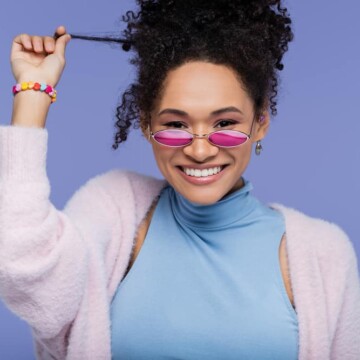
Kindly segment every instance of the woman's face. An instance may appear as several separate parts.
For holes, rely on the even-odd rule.
[[[171,148],[160,144],[150,138],[155,158],[158,166],[165,179],[182,195],[190,201],[200,204],[211,204],[219,200],[229,193],[243,186],[241,177],[247,166],[251,156],[253,143],[265,136],[269,123],[269,113],[264,111],[265,120],[261,125],[254,117],[253,102],[244,89],[233,71],[225,66],[200,61],[187,63],[169,73],[165,81],[163,94],[152,114],[151,127],[152,132],[165,129],[183,129],[196,134],[205,134],[222,129],[230,129],[242,131],[249,134],[253,123],[251,138],[241,146],[233,148],[221,148],[213,145],[205,138],[195,138],[191,144],[180,148]],[[199,177],[188,175],[183,171],[187,169],[201,170],[218,168],[222,170],[217,174]],[[225,111],[218,110],[233,107]]]

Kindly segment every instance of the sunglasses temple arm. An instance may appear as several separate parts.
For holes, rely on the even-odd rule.
[[[256,117],[257,116],[255,116],[252,122],[250,132],[248,135],[249,139],[251,139],[254,125]]]

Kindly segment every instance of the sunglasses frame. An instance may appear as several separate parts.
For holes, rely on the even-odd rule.
[[[217,130],[207,134],[195,134],[190,132],[186,130],[178,129],[165,129],[163,130],[159,130],[154,133],[150,130],[150,135],[158,144],[169,147],[178,148],[188,146],[192,144],[195,138],[205,138],[214,146],[220,147],[223,148],[232,148],[240,146],[246,143],[250,139],[251,135],[244,132],[236,130]],[[185,132],[192,136],[192,137],[191,141],[187,144],[181,145],[170,145],[164,144],[160,142],[155,139],[156,134],[167,131],[170,131],[168,130],[173,131]],[[238,145],[230,146],[225,146],[216,144],[211,141],[209,137],[210,136],[215,133],[223,132],[224,131],[229,131],[233,132],[240,133],[246,136],[247,139],[242,143]]]

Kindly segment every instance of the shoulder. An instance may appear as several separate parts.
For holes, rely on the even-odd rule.
[[[140,174],[136,172],[118,169],[113,169],[92,179],[93,182],[95,182],[107,192],[116,198],[121,197],[127,197],[131,194],[135,202],[139,204],[145,199],[154,199],[165,185],[165,181],[151,176]]]
[[[161,180],[132,172],[115,169],[109,171],[95,176],[91,178],[78,189],[68,201],[64,208],[63,213],[75,223],[78,229],[87,234],[86,236],[90,238],[97,234],[101,234],[102,238],[112,238],[115,229],[123,231],[132,232],[145,216],[153,201],[156,198],[165,182]],[[109,233],[108,237],[104,235]],[[132,238],[131,234],[128,238]]]
[[[66,206],[68,208],[72,207],[72,204],[81,204],[83,205],[96,202],[104,202],[121,212],[134,213],[136,217],[143,217],[153,201],[159,194],[161,190],[166,184],[164,180],[130,171],[118,169],[113,169],[104,173],[96,175],[90,179],[79,189],[75,193]]]
[[[345,263],[356,261],[356,254],[352,242],[342,228],[336,224],[319,218],[309,216],[298,210],[279,204],[270,204],[271,207],[279,211],[283,214],[285,220],[288,251],[293,253],[293,258],[298,254],[304,256],[316,256],[320,261],[324,259],[324,262],[335,261],[333,264],[347,264]]]
[[[158,179],[154,177],[138,173],[137,172],[119,169],[112,169],[106,172],[95,176],[88,181],[88,184],[96,184],[100,186],[109,190],[113,189],[117,190],[122,187],[130,187],[140,193],[158,192],[164,185],[165,181]]]

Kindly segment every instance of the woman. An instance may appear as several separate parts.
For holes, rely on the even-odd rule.
[[[251,195],[251,183],[243,178],[243,174],[250,160],[253,144],[258,155],[262,152],[261,141],[269,131],[270,113],[276,114],[277,71],[282,69],[282,57],[292,36],[289,16],[279,1],[232,2],[170,1],[140,1],[141,14],[129,14],[123,49],[134,48],[137,55],[131,62],[138,66],[138,81],[128,89],[118,110],[117,132],[114,147],[126,140],[129,126],[138,123],[152,147],[163,181],[124,171],[115,170],[92,179],[75,194],[61,213],[49,203],[49,185],[45,170],[47,135],[45,125],[48,108],[56,98],[55,87],[64,68],[65,47],[70,38],[63,27],[58,27],[56,38],[20,35],[14,39],[11,61],[16,82],[23,85],[15,88],[13,126],[1,127],[1,246],[0,253],[1,295],[8,306],[31,325],[36,342],[38,357],[42,359],[169,359],[358,359],[360,355],[360,293],[356,257],[350,241],[338,226],[305,215],[281,205],[266,206]],[[31,81],[46,85],[42,94]]]

